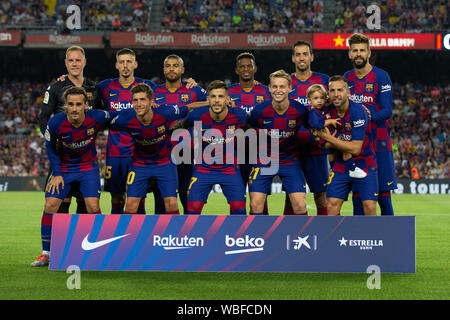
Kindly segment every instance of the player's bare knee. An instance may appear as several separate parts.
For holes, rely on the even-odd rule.
[[[362,202],[364,211],[364,215],[373,216],[377,215],[376,214],[376,206],[377,202],[376,201],[368,200]]]
[[[60,205],[62,202],[62,200],[55,198],[47,198],[44,205],[44,211],[48,213],[57,213],[58,210]]]
[[[326,192],[316,192],[318,193],[314,193],[314,197],[315,203],[317,207],[322,208],[327,207],[327,203]]]

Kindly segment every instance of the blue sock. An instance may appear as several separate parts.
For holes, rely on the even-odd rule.
[[[364,215],[364,211],[362,203],[359,192],[354,192],[352,193],[353,211],[353,215]]]
[[[380,191],[379,194],[378,199],[378,203],[380,207],[381,213],[381,215],[394,215],[394,214],[391,197],[391,192],[389,191]]]

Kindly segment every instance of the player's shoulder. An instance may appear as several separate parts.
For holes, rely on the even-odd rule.
[[[358,115],[362,113],[365,113],[365,109],[362,103],[354,102],[350,100],[349,102],[350,110],[350,114]]]
[[[63,121],[67,120],[67,116],[65,112],[60,112],[56,114],[55,114],[49,119],[48,124],[50,126],[56,126],[60,125]]]
[[[189,116],[192,117],[198,117],[206,113],[209,113],[209,110],[210,106],[208,105],[206,106],[202,106],[194,109],[189,112]]]
[[[382,69],[375,66],[373,66],[371,72],[373,72],[377,81],[386,82],[390,82],[390,78],[388,72]],[[391,89],[390,86],[389,89]]]
[[[238,83],[234,83],[228,86],[229,93],[230,92],[231,94],[231,92],[235,93],[240,91],[241,87],[240,89],[240,84]]]
[[[85,78],[83,85],[85,87],[93,87],[97,86],[97,82],[89,78]]]
[[[349,81],[354,80],[354,79],[356,76],[355,70],[353,69],[346,71],[343,76]]]
[[[236,117],[241,118],[243,117],[244,119],[247,115],[247,112],[243,109],[239,107],[228,107],[230,113],[235,115]]]
[[[144,83],[148,85],[154,90],[157,86],[153,81],[146,79],[141,78],[139,77],[135,77],[135,83]]]
[[[263,92],[267,93],[271,93],[269,91],[269,87],[263,84],[259,83],[254,86],[254,89],[255,93]]]
[[[323,80],[327,81],[328,84],[329,77],[330,79],[329,75],[322,73],[316,72],[312,72],[312,75],[316,77],[321,78]]]
[[[164,83],[160,83],[162,84],[155,85],[153,89],[156,94],[157,90],[159,92],[166,92],[166,84]]]
[[[261,103],[256,105],[253,109],[254,110],[261,111],[272,105],[272,99],[267,99],[269,100],[266,100]]]
[[[100,88],[104,88],[109,87],[110,83],[118,81],[118,78],[108,78],[110,79],[106,79],[99,82],[98,85]]]

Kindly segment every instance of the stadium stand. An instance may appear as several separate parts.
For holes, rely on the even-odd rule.
[[[165,0],[163,30],[169,32],[262,32],[280,33],[297,32],[317,32],[322,30],[323,17],[322,12],[324,3],[320,0],[308,1],[266,0],[257,1],[249,0],[228,1],[220,0],[193,0],[189,1],[171,0]]]
[[[370,1],[341,0],[336,2],[335,11],[334,32],[375,32],[398,33],[413,33],[436,32],[441,32],[449,29],[448,14],[450,11],[450,3],[447,1],[436,0],[426,1],[416,1],[390,0],[378,2]],[[366,13],[367,8],[373,3],[379,5],[381,16],[381,29],[375,30],[370,30],[366,24],[368,15]]]
[[[0,6],[0,28],[5,29],[40,30],[55,30],[60,33],[69,32],[66,28],[65,21],[72,13],[67,13],[66,8],[70,5],[75,5],[79,6],[81,14],[80,26],[82,31],[147,31],[149,27],[149,14],[151,10],[152,1],[134,0],[116,0],[108,1],[104,0],[84,1],[76,0],[72,1],[66,0],[40,0],[30,1],[2,0]]]

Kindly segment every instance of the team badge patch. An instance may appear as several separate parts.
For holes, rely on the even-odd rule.
[[[46,90],[43,101],[44,104],[48,104],[49,98],[49,92],[47,91]]]
[[[182,102],[188,102],[190,99],[189,95],[187,94],[182,94],[180,98]]]
[[[50,142],[51,138],[51,136],[49,131],[48,128],[45,132],[45,139]]]
[[[288,127],[290,128],[294,128],[296,125],[296,120],[294,119],[292,120],[288,120]]]
[[[163,125],[159,127],[158,126],[157,130],[159,134],[164,133],[166,129],[165,126],[166,125]]]
[[[264,102],[264,96],[260,95],[257,95],[256,98],[256,103],[259,103],[257,104]]]
[[[88,129],[87,129],[86,133],[88,136],[92,136],[95,132],[95,128],[90,128]]]
[[[351,131],[352,130],[352,126],[350,122],[345,122],[345,130],[347,131]]]
[[[368,92],[372,92],[374,89],[374,84],[372,83],[367,83],[365,86],[365,91]]]

